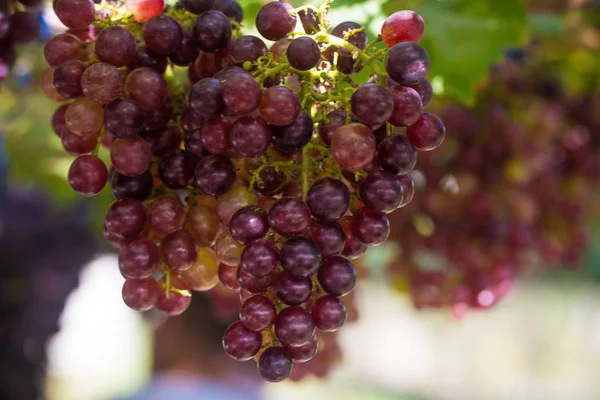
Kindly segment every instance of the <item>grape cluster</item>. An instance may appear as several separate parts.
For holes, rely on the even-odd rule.
[[[318,8],[293,9],[288,3],[276,1],[264,5],[256,15],[256,28],[263,38],[276,42],[269,48],[260,37],[239,34],[243,8],[233,0],[185,0],[165,9],[148,0],[138,13],[130,1],[123,14],[92,5],[91,0],[54,0],[54,8],[62,23],[75,30],[87,27],[98,13],[108,12],[111,18],[95,22],[98,32],[94,42],[85,42],[71,34],[60,34],[46,44],[45,56],[50,66],[45,90],[50,97],[75,99],[59,107],[52,121],[66,151],[75,156],[67,177],[75,192],[89,197],[100,192],[108,181],[116,200],[107,210],[104,228],[106,238],[120,248],[119,267],[124,278],[123,299],[128,306],[141,312],[153,307],[169,315],[180,315],[190,304],[190,291],[206,291],[220,284],[239,295],[241,303],[240,319],[227,329],[222,340],[225,352],[238,362],[255,358],[264,379],[275,383],[290,377],[293,363],[305,363],[316,355],[320,341],[314,332],[335,332],[346,322],[348,310],[343,298],[356,286],[357,272],[351,261],[386,240],[391,229],[387,214],[407,204],[413,196],[413,182],[408,174],[416,163],[417,151],[431,151],[442,143],[446,129],[439,118],[422,110],[431,102],[432,90],[426,78],[430,65],[429,54],[418,44],[424,32],[423,18],[411,11],[397,12],[384,23],[381,35],[369,44],[364,26],[345,21],[329,32],[326,16],[330,1]],[[97,156],[100,142],[109,148],[111,169]],[[371,70],[369,82],[358,84],[352,74],[366,68]],[[177,82],[178,67],[188,67],[184,82]],[[326,347],[335,356],[335,338]]]
[[[509,52],[510,59],[492,69],[488,84],[480,90],[474,108],[451,103],[440,110],[452,138],[452,143],[422,159],[418,168],[426,193],[410,205],[408,212],[395,214],[392,236],[402,249],[402,255],[393,263],[392,273],[411,294],[416,307],[450,307],[458,317],[469,309],[486,309],[493,306],[510,291],[516,275],[542,268],[563,267],[570,269],[580,265],[588,245],[588,229],[594,213],[595,191],[600,178],[598,123],[591,110],[598,105],[597,95],[570,95],[552,70],[534,48]]]

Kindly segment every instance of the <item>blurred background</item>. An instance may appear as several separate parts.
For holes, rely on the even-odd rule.
[[[35,13],[39,28],[34,41],[18,46],[10,75],[6,68],[7,52],[0,54],[0,188],[0,339],[0,398],[67,400],[187,399],[201,386],[216,399],[486,399],[600,399],[600,384],[595,373],[600,366],[600,216],[597,205],[600,170],[600,0],[443,0],[397,1],[334,0],[329,18],[333,25],[349,20],[365,24],[370,38],[375,38],[385,17],[398,10],[413,9],[425,18],[426,32],[422,43],[433,60],[430,80],[436,97],[429,109],[442,117],[447,127],[447,140],[440,149],[421,157],[412,176],[416,187],[414,200],[392,217],[392,234],[385,245],[369,250],[359,263],[362,277],[355,293],[352,319],[338,334],[339,346],[332,342],[314,370],[298,382],[262,385],[252,363],[239,364],[223,355],[220,343],[222,332],[236,318],[237,296],[227,296],[222,288],[194,298],[190,311],[169,320],[153,313],[140,314],[127,309],[121,298],[122,278],[117,267],[117,251],[102,238],[103,216],[113,198],[108,188],[92,199],[81,199],[70,188],[65,177],[73,157],[66,154],[50,123],[59,104],[47,98],[39,86],[45,66],[42,42],[65,29],[53,14],[50,2],[42,2]],[[241,0],[245,12],[244,27],[253,34],[253,17],[263,1]],[[149,388],[146,384],[159,372],[162,377]],[[230,393],[224,389],[228,383],[235,386]],[[291,1],[296,7],[310,2]]]

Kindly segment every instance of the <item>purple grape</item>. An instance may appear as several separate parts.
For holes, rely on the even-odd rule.
[[[95,50],[96,54],[100,60],[118,67],[124,66],[130,63],[133,59],[136,53],[136,46],[134,37],[129,31],[119,26],[112,26],[104,29],[97,36],[95,44]]]
[[[277,247],[270,242],[264,239],[257,239],[247,244],[241,255],[240,268],[246,273],[255,278],[260,279],[271,275],[275,270],[279,262],[279,252]]]
[[[117,99],[122,96],[124,87],[123,78],[117,67],[107,63],[100,62],[91,65],[86,69],[81,78],[81,85],[83,93],[86,97],[95,102],[104,105],[109,103]]]
[[[108,172],[106,166],[98,157],[90,155],[84,155],[79,157],[72,163],[68,173],[68,182],[75,192],[84,196],[93,196],[99,193],[106,184],[108,177]]]
[[[162,74],[166,71],[168,61],[166,56],[157,54],[151,51],[144,46],[139,44],[136,49],[134,56],[131,61],[127,64],[128,69],[132,71],[139,68],[151,68]]]
[[[333,332],[342,327],[346,320],[347,312],[345,305],[339,298],[331,295],[327,295],[318,298],[312,307],[311,310],[313,321],[317,329],[327,332]]]
[[[212,154],[206,150],[202,142],[201,131],[200,129],[194,129],[186,132],[184,139],[185,147],[188,152],[196,157],[200,159]]]
[[[277,314],[277,311],[272,301],[268,298],[262,295],[255,295],[246,300],[241,307],[240,318],[246,327],[252,331],[261,332],[273,325]]]
[[[179,230],[169,234],[162,239],[159,248],[161,259],[168,268],[178,271],[184,271],[193,267],[198,255],[198,248],[196,240],[191,234],[184,230]]]
[[[139,280],[127,279],[124,283],[122,290],[122,297],[125,304],[131,309],[142,312],[145,311],[150,310],[158,299],[160,288],[156,281],[152,278]]]
[[[221,12],[209,10],[203,13],[197,17],[193,24],[191,33],[193,41],[200,50],[209,53],[215,53],[227,47],[232,35],[232,29],[229,19]]]
[[[287,57],[291,66],[302,71],[307,71],[317,66],[321,59],[321,52],[317,43],[311,38],[306,36],[295,38],[292,42],[291,42],[287,50]]]
[[[244,325],[242,321],[237,321],[228,327],[223,336],[223,347],[227,355],[237,361],[245,361],[249,360],[257,354],[261,347],[262,343],[262,334],[249,329]]]
[[[430,67],[430,59],[427,51],[418,44],[413,42],[401,42],[394,45],[388,52],[385,62],[385,66],[390,78],[399,84],[404,86],[417,84],[421,81],[426,78],[428,72]]]
[[[284,38],[294,31],[297,19],[292,6],[283,2],[277,1],[275,2],[265,4],[258,12],[256,16],[256,28],[262,36],[268,40],[276,41]]]
[[[356,89],[351,98],[352,112],[358,119],[362,123],[369,126],[374,126],[384,123],[390,119],[394,110],[394,99],[384,87],[374,83],[367,83]]]
[[[343,296],[351,292],[355,287],[357,278],[355,269],[351,262],[344,258],[339,256],[332,256],[325,259],[318,271],[318,279],[321,286],[327,293],[338,297]]]
[[[283,126],[292,124],[297,120],[301,110],[300,98],[288,88],[281,86],[274,86],[267,89],[263,94],[259,109],[260,115],[269,124],[277,126]]]
[[[105,109],[104,119],[106,128],[106,131],[119,138],[129,138],[137,135],[141,133],[145,119],[144,114],[139,104],[132,100],[124,98],[115,100],[107,105]]]
[[[195,179],[198,187],[202,193],[212,196],[218,196],[227,192],[233,185],[236,173],[234,166],[230,159],[226,157],[218,155],[210,155],[200,160],[195,172]]]
[[[340,38],[344,38],[348,32],[362,28],[362,25],[355,22],[350,21],[346,21],[341,23],[334,28],[332,35]],[[368,40],[365,30],[355,33],[347,38],[347,41],[361,50],[365,48]],[[351,55],[349,51],[341,48],[342,52],[341,55]]]
[[[307,34],[312,35],[320,31],[322,27],[321,27],[318,15],[311,7],[306,10],[300,10],[298,13],[304,30]]]
[[[169,123],[174,113],[174,105],[171,97],[167,97],[166,99],[156,110],[150,111],[144,113],[145,117],[145,122],[144,124],[147,129],[158,129],[166,127]]]
[[[287,307],[280,311],[275,320],[274,327],[275,334],[282,344],[286,346],[297,347],[307,344],[311,339],[315,331],[315,327],[311,317],[310,313],[303,308],[295,306]]]
[[[234,150],[243,156],[252,158],[262,155],[267,149],[271,142],[271,130],[268,124],[259,116],[245,116],[235,121],[232,126],[229,135],[229,139]]]
[[[143,279],[151,277],[159,266],[160,258],[158,247],[156,244],[147,238],[142,237],[128,243],[121,248],[119,255],[119,269],[124,278],[131,279]]]
[[[394,103],[394,109],[389,121],[392,125],[404,127],[415,123],[419,118],[423,110],[423,106],[421,98],[418,92],[412,88],[398,85],[389,88],[388,91],[392,96]]]
[[[429,113],[423,113],[417,122],[408,127],[406,133],[408,138],[418,150],[425,151],[430,151],[440,146],[445,137],[445,128],[441,119],[434,115]]]
[[[237,211],[231,218],[229,226],[232,237],[240,243],[245,245],[257,239],[263,238],[267,233],[269,229],[269,224],[266,212],[259,206],[246,206]]]
[[[166,186],[172,189],[177,190],[186,188],[194,179],[195,170],[198,160],[191,156],[185,150],[177,149],[168,153],[161,159],[158,170],[158,173],[161,180]]]
[[[169,59],[176,65],[181,66],[188,66],[193,64],[198,57],[199,51],[193,42],[192,38],[190,34],[184,31],[180,47],[174,52],[169,55]]]
[[[285,346],[284,348],[288,353],[291,357],[294,364],[304,363],[309,361],[317,355],[319,348],[317,335],[315,334],[308,343],[302,346],[296,347]]]
[[[318,180],[313,184],[308,192],[306,200],[313,216],[324,221],[334,221],[340,218],[345,214],[349,207],[350,201],[350,192],[348,188],[342,181],[329,177]]]
[[[186,133],[195,129],[201,128],[204,118],[198,114],[194,112],[191,107],[187,107],[182,111],[179,122],[180,126],[184,133]]]
[[[283,271],[277,277],[274,283],[274,288],[278,299],[284,304],[292,306],[298,306],[307,301],[312,293],[313,285],[310,278],[296,278],[287,272]]]
[[[216,0],[214,5],[213,10],[221,12],[229,18],[234,20],[239,23],[242,22],[244,14],[241,5],[235,0]]]
[[[398,176],[398,178],[402,186],[403,195],[403,199],[398,208],[404,207],[406,205],[411,201],[414,195],[415,188],[413,180],[409,174]]]
[[[183,38],[183,30],[177,21],[172,17],[165,15],[158,15],[151,18],[144,24],[142,32],[143,37],[146,47],[155,53],[162,55],[168,55],[176,51],[181,46]]]
[[[194,84],[191,89],[189,95],[189,105],[195,113],[204,118],[216,118],[224,111],[225,107],[222,96],[222,84],[218,79],[212,78],[205,78]]]
[[[417,91],[421,98],[423,108],[427,107],[431,103],[433,96],[433,89],[429,80],[425,79],[414,85],[407,86]]]
[[[224,82],[222,86],[222,97],[225,105],[231,115],[240,115],[249,114],[255,111],[261,102],[262,94],[260,86],[253,76],[246,72],[240,73],[231,73]]]
[[[306,278],[312,276],[318,271],[322,258],[320,251],[314,242],[309,239],[301,237],[296,237],[288,240],[282,245],[280,253],[280,258],[283,269],[298,278]]]
[[[124,237],[131,238],[136,237],[142,230],[146,222],[146,213],[143,205],[140,201],[129,198],[114,201],[109,208],[105,220],[106,228],[111,232]]]
[[[257,294],[266,292],[272,284],[272,275],[268,275],[261,278],[257,278],[253,276],[243,268],[238,268],[237,275],[237,280],[240,286],[251,293]]]
[[[378,160],[382,168],[386,171],[393,174],[406,174],[413,170],[417,161],[417,156],[416,149],[407,137],[402,135],[394,134],[383,139],[378,149]]]
[[[88,27],[94,21],[95,15],[94,3],[90,0],[53,0],[53,9],[60,21],[69,28],[74,29],[83,29]]]
[[[227,118],[219,117],[205,120],[200,131],[203,148],[210,153],[224,155],[231,149],[231,145],[229,137],[231,126]]]
[[[284,188],[287,181],[287,177],[286,173],[282,170],[278,170],[274,167],[269,166],[261,170],[259,174],[260,182],[256,182],[256,189],[262,194],[268,196],[274,195],[282,192]]]
[[[369,174],[361,184],[359,190],[360,197],[364,204],[375,211],[389,213],[395,210],[401,203],[403,199],[403,190],[398,177],[387,172],[381,171],[377,171]]]
[[[265,43],[258,37],[251,35],[244,35],[232,41],[231,47],[229,50],[229,55],[231,60],[235,65],[242,66],[245,61],[256,62],[259,57],[268,55],[268,49]]]
[[[346,125],[346,119],[347,115],[345,109],[341,109],[330,112],[326,116],[327,122],[323,121],[319,123],[318,133],[321,139],[325,144],[330,145],[332,136],[339,127]]]
[[[81,40],[75,36],[67,33],[63,33],[55,36],[46,42],[44,49],[44,56],[46,61],[51,67],[56,68],[65,62],[77,58],[81,50]]]
[[[69,60],[59,66],[54,73],[54,85],[57,92],[66,97],[73,98],[81,96],[83,93],[81,85],[81,79],[87,67],[85,63],[77,60]]]
[[[280,382],[286,379],[290,376],[292,368],[292,359],[286,350],[281,347],[277,346],[275,347],[271,347],[265,350],[261,355],[258,362],[259,371],[264,380],[271,382]]]
[[[125,88],[128,95],[139,104],[144,111],[151,111],[157,109],[166,99],[169,95],[168,86],[162,74],[151,68],[144,67],[133,70],[128,76],[125,84]]]
[[[194,14],[200,14],[211,9],[216,1],[214,0],[180,0],[179,3],[186,10]]]
[[[113,175],[110,183],[113,195],[116,199],[131,198],[141,201],[144,201],[152,194],[153,184],[152,174],[148,171],[147,171],[140,175],[134,177],[130,177],[121,174],[115,171]]]
[[[340,254],[344,248],[346,239],[344,232],[339,224],[335,222],[328,222],[314,221],[309,228],[309,236],[315,243],[324,257]]]
[[[170,123],[165,127],[146,131],[143,135],[143,137],[150,147],[152,154],[158,157],[162,157],[169,152],[179,148],[181,143],[181,132],[178,126],[174,123]]]
[[[354,214],[352,228],[354,235],[359,241],[368,246],[376,246],[384,242],[390,234],[390,222],[385,214],[376,212],[364,207]]]
[[[295,121],[289,125],[281,126],[273,126],[272,129],[274,146],[279,150],[285,153],[294,153],[300,150],[309,143],[313,132],[313,120],[306,112],[301,111]]]
[[[310,210],[306,204],[301,200],[293,197],[283,197],[274,203],[269,212],[269,222],[271,227],[279,234],[285,236],[297,236],[305,232],[309,225],[311,219]]]

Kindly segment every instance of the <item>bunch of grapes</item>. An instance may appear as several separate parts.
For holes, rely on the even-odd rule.
[[[10,71],[14,65],[17,58],[16,51],[16,46],[26,44],[35,41],[40,35],[40,13],[38,9],[41,5],[41,0],[21,0],[17,1],[7,0],[0,0],[0,84],[2,84],[8,76]]]
[[[534,46],[529,50],[510,53],[513,59],[493,68],[487,85],[479,91],[476,106],[470,108],[455,104],[444,107],[441,112],[453,142],[420,160],[419,176],[426,193],[410,205],[406,213],[395,213],[392,236],[403,251],[392,267],[392,272],[410,292],[416,307],[451,307],[458,316],[470,308],[485,309],[494,305],[509,292],[516,275],[532,270],[557,266],[576,269],[586,251],[589,223],[594,214],[595,190],[600,178],[600,154],[599,120],[587,112],[599,104],[597,96],[569,94],[544,61],[527,60],[536,54]],[[442,173],[439,165],[446,165]]]
[[[184,0],[167,9],[153,1],[94,7],[90,0],[54,0],[54,9],[64,25],[79,30],[92,23],[99,29],[93,43],[65,33],[47,42],[45,54],[50,67],[45,91],[53,98],[73,98],[56,110],[52,123],[66,150],[75,157],[67,176],[75,192],[90,197],[100,192],[108,181],[116,200],[108,209],[104,227],[105,238],[120,248],[119,267],[124,278],[123,299],[128,306],[141,312],[153,307],[169,315],[179,315],[190,305],[190,291],[208,291],[219,283],[240,296],[240,319],[227,329],[222,340],[226,354],[238,361],[256,360],[263,379],[276,383],[290,377],[293,363],[304,363],[316,356],[320,341],[330,356],[318,365],[327,370],[328,359],[336,359],[335,338],[319,340],[315,332],[335,332],[345,323],[349,309],[341,298],[354,290],[358,274],[351,261],[386,240],[391,229],[387,214],[407,204],[413,196],[413,183],[409,175],[420,151],[431,151],[442,143],[446,130],[439,118],[422,110],[431,102],[432,90],[426,78],[430,65],[428,53],[418,44],[425,30],[422,18],[411,10],[394,13],[383,25],[381,35],[369,43],[364,26],[346,21],[329,31],[327,15],[331,0],[318,7],[294,8],[280,1],[265,4],[256,15],[256,28],[263,38],[274,42],[270,49],[260,37],[239,34],[243,8],[233,0]],[[110,150],[110,172],[98,155],[100,142]],[[367,83],[356,82],[354,74],[364,69],[370,72]],[[188,67],[183,82],[177,82],[179,67]]]

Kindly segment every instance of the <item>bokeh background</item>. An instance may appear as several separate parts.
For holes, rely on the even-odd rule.
[[[198,305],[198,311],[178,323],[129,311],[120,298],[122,279],[117,268],[116,251],[102,239],[102,220],[111,200],[110,189],[91,199],[77,198],[65,179],[72,157],[65,154],[49,123],[57,104],[46,98],[40,89],[40,76],[44,69],[43,40],[64,29],[53,14],[50,2],[40,11],[40,40],[18,49],[18,58],[10,77],[0,87],[0,336],[0,397],[10,399],[92,400],[125,399],[142,390],[153,375],[153,360],[163,360],[167,367],[196,340],[206,345],[190,350],[198,365],[236,369],[236,362],[219,358],[218,330],[231,319],[230,304],[208,300]],[[429,290],[428,284],[415,285],[415,278],[403,269],[406,247],[418,246],[415,237],[422,237],[423,243],[436,237],[436,218],[413,208],[400,209],[396,229],[387,244],[370,250],[360,263],[367,273],[355,292],[358,320],[347,324],[340,332],[341,355],[326,377],[259,387],[264,399],[538,399],[591,400],[600,398],[600,382],[596,377],[600,362],[600,226],[595,204],[598,190],[594,175],[582,175],[584,190],[572,193],[560,185],[552,189],[582,208],[573,215],[555,211],[567,221],[554,230],[571,239],[581,231],[586,235],[570,258],[524,260],[517,278],[494,305],[466,312],[455,307],[440,307],[417,289]],[[498,130],[497,135],[536,137],[552,134],[547,125],[560,124],[568,114],[573,122],[565,128],[586,132],[582,144],[594,158],[598,138],[600,58],[600,0],[452,0],[388,1],[335,0],[329,17],[333,24],[351,20],[364,24],[373,39],[387,15],[402,9],[413,9],[425,17],[426,33],[422,43],[433,59],[430,77],[436,96],[431,108],[452,117],[467,109],[480,111],[500,97],[508,109],[522,111],[512,115],[521,125]],[[478,162],[514,182],[530,165],[494,165],[494,160],[483,156]],[[245,13],[244,28],[253,33],[253,17],[263,2],[255,0],[241,0]],[[451,173],[444,178],[443,196],[458,196],[463,180]],[[461,134],[462,121],[449,125],[447,148],[463,143],[452,139],[452,133]],[[476,216],[449,209],[461,218],[452,226],[459,231]],[[441,172],[447,171],[442,156],[428,159]],[[239,370],[255,385],[253,368]],[[407,241],[404,231],[412,227],[419,234]],[[490,121],[492,114],[478,113],[480,121]],[[520,155],[526,160],[532,150],[524,149]],[[200,368],[198,376],[211,376]],[[552,145],[543,148],[552,156]],[[436,260],[425,258],[426,267]],[[416,199],[426,192],[417,190]]]

